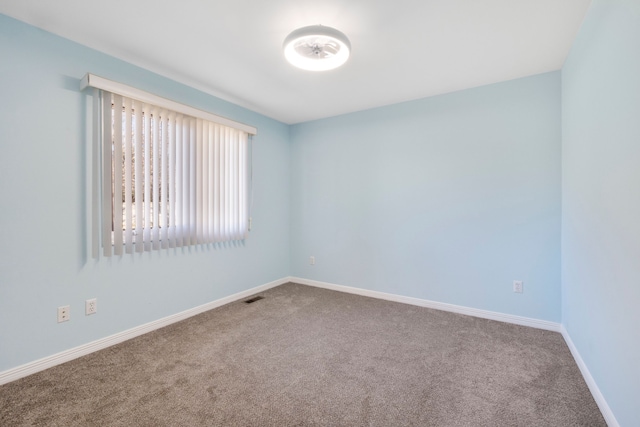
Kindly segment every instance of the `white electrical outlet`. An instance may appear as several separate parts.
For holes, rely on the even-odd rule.
[[[97,298],[92,298],[94,299],[89,299],[85,301],[85,311],[86,315],[96,314],[97,310]]]
[[[314,256],[310,256],[309,260],[310,264],[311,265],[315,265],[315,258]]]
[[[66,306],[62,306],[58,307],[57,312],[57,319],[58,323],[65,322],[69,320],[70,320],[70,307],[71,306],[67,305]]]
[[[513,292],[516,293],[523,293],[523,281],[521,281],[515,280],[517,281],[513,281]]]

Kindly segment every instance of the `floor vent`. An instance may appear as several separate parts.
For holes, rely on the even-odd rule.
[[[265,298],[262,296],[258,296],[251,298],[243,302],[247,303],[245,304],[250,304],[254,302],[258,301]]]

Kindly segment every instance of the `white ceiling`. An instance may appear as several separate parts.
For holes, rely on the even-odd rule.
[[[561,69],[591,0],[179,0],[55,0],[0,0],[0,12],[289,124],[312,120]],[[349,36],[353,55],[346,65],[336,70],[316,73],[294,69],[284,59],[281,47],[285,36],[298,27],[318,24],[334,27]]]

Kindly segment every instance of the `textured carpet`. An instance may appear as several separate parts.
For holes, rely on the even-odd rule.
[[[557,333],[294,284],[286,284],[259,294],[266,298],[250,304],[239,301],[0,387],[0,426],[38,425],[44,426],[103,425],[132,426],[550,426],[607,426],[561,336]]]

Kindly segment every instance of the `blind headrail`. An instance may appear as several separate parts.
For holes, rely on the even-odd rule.
[[[244,131],[251,135],[257,135],[257,128],[219,116],[160,96],[117,82],[88,73],[80,80],[80,88],[83,90],[88,87],[100,89],[113,93],[135,99],[139,101],[198,118],[204,119],[221,125],[230,127]]]

